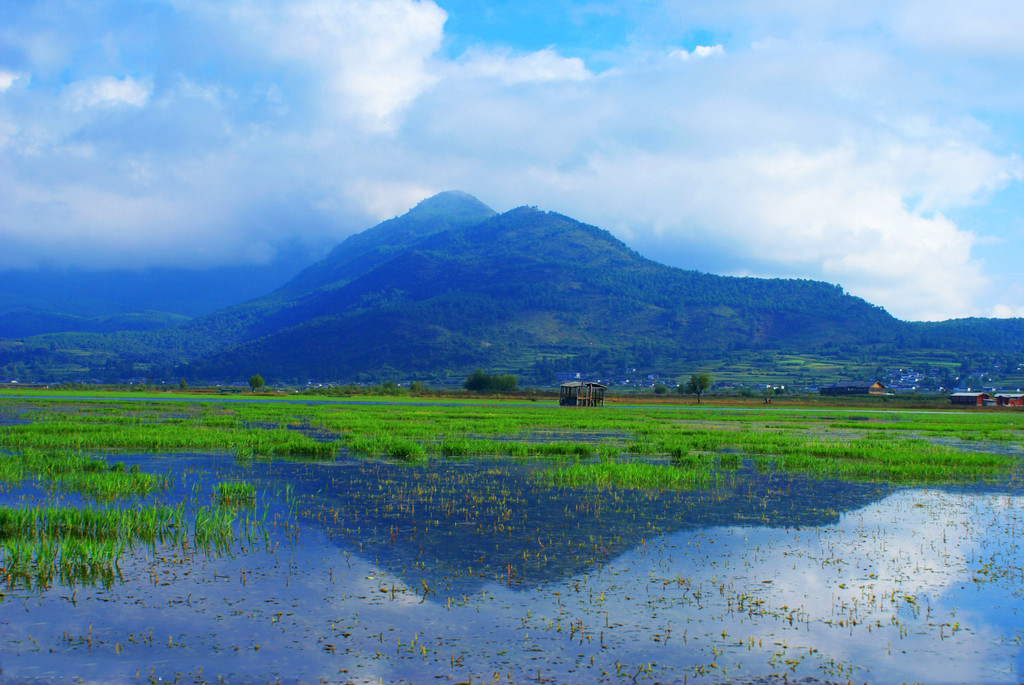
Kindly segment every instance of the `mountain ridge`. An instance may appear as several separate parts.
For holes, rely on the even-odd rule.
[[[800,281],[747,279],[707,275],[674,269],[641,256],[606,231],[553,213],[522,206],[470,227],[436,232],[401,252],[391,260],[336,289],[319,291],[304,302],[305,315],[299,325],[224,351],[189,367],[201,376],[225,368],[238,374],[249,359],[257,359],[276,376],[300,375],[302,364],[287,363],[288,350],[302,350],[306,357],[333,360],[319,371],[337,376],[361,368],[387,368],[406,373],[428,374],[447,362],[459,367],[499,364],[525,347],[536,354],[579,356],[603,337],[602,348],[613,345],[630,349],[638,336],[656,336],[659,328],[694,327],[703,310],[688,316],[679,309],[680,299],[697,307],[722,306],[722,297],[697,293],[710,280],[717,282],[719,291],[738,291],[725,299],[734,304],[759,295],[758,308],[767,309],[769,296],[794,288],[812,288],[859,305],[864,311],[894,322],[886,313],[832,287]],[[756,340],[771,337],[777,316],[761,316],[750,332],[737,325],[734,338],[747,335]],[[720,310],[709,316],[719,337],[730,328],[729,314]],[[356,344],[356,331],[364,327],[390,331],[390,336],[364,335],[362,345]],[[609,336],[608,315],[619,321]],[[374,317],[387,322],[386,326],[372,324]]]
[[[86,361],[89,371],[144,367],[153,377],[204,379],[243,378],[258,371],[269,380],[374,380],[416,377],[426,379],[456,378],[477,366],[519,374],[536,382],[551,378],[555,370],[642,368],[682,375],[694,365],[729,360],[769,367],[778,356],[794,355],[816,360],[833,377],[873,366],[871,362],[916,357],[950,366],[957,356],[1024,353],[1024,320],[999,321],[970,319],[936,323],[905,322],[831,284],[801,279],[763,279],[714,275],[666,266],[643,256],[606,231],[562,215],[524,205],[500,214],[470,195],[450,190],[422,201],[410,211],[345,239],[326,256],[268,294],[164,330],[117,334],[48,336],[0,343],[0,376],[19,370],[54,371],[58,359]]]

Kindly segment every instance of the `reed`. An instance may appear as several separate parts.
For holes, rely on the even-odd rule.
[[[582,488],[593,487],[604,488],[645,489],[706,489],[719,486],[724,482],[723,477],[709,469],[695,468],[683,469],[672,466],[633,462],[621,462],[615,463],[599,462],[586,464],[574,464],[541,472],[536,476],[539,482],[552,486]]]
[[[253,484],[245,482],[219,482],[216,487],[216,498],[219,504],[224,505],[250,505],[255,503],[256,490]]]
[[[100,583],[107,584],[120,578],[120,560],[138,544],[182,546],[190,540],[194,547],[219,554],[228,553],[237,539],[268,539],[263,527],[267,511],[260,516],[251,511],[240,518],[230,506],[195,507],[189,526],[185,504],[122,507],[90,507],[46,506],[0,507],[0,580],[11,586],[46,588],[56,581],[69,586]]]
[[[195,511],[193,526],[193,538],[198,548],[212,549],[218,553],[226,553],[230,548],[234,539],[234,530],[233,525],[237,517],[236,513],[232,508],[219,506],[212,509],[208,508],[200,508]]]
[[[59,490],[82,493],[99,499],[110,499],[149,494],[158,488],[166,485],[166,480],[150,474],[140,472],[136,466],[126,470],[123,463],[118,462],[108,467],[106,460],[70,450],[43,450],[30,448],[0,455],[0,479],[7,481],[21,481],[28,477],[34,477]]]
[[[51,538],[69,536],[102,539],[118,538],[126,540],[137,539],[152,543],[166,535],[175,540],[183,531],[183,504],[176,507],[159,505],[140,508],[50,507],[0,508],[0,537],[17,537],[29,539]]]
[[[126,549],[141,541],[151,545],[160,542],[178,543],[185,532],[182,524],[183,508],[163,506],[124,509],[57,507],[0,508],[0,555],[5,583],[10,586],[48,587],[56,577],[61,583],[69,586],[92,583],[108,584],[119,576],[119,563]]]

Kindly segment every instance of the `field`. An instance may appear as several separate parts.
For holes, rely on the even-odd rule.
[[[147,397],[62,398],[24,395],[0,397],[0,626],[0,668],[9,682],[73,675],[88,680],[407,682],[724,682],[788,677],[840,682],[939,681],[1018,682],[1024,674],[1021,524],[1024,412],[891,409],[878,403],[860,406],[700,406],[620,404],[591,411],[527,401],[306,401]]]

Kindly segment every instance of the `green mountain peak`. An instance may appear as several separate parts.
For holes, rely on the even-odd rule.
[[[383,222],[369,229],[352,235],[335,247],[327,257],[298,274],[294,279],[279,290],[278,294],[293,297],[325,287],[338,287],[368,272],[386,262],[399,252],[409,248],[426,237],[452,229],[476,224],[495,215],[495,211],[468,193],[457,191],[446,191],[423,200],[405,214]]]
[[[461,218],[475,219],[481,215],[493,215],[494,211],[475,197],[465,192],[456,190],[441,192],[421,201],[404,216],[421,220],[425,218],[442,216],[450,220],[457,220]]]

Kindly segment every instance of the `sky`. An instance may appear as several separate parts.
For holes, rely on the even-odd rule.
[[[1017,0],[812,0],[685,2],[666,0],[94,0],[0,1],[0,269],[184,266],[194,268],[267,263],[298,246],[316,256],[351,234],[405,211],[435,192],[462,189],[499,211],[532,204],[606,229],[646,256],[673,266],[720,274],[813,279],[834,283],[906,320],[935,320],[972,316],[1024,316],[1024,37],[1024,4]]]

